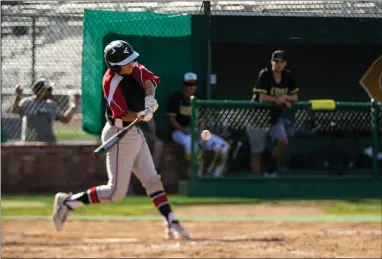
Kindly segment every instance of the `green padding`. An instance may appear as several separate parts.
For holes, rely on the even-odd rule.
[[[162,82],[158,91],[165,91],[159,95],[164,96],[165,92],[171,92],[167,88],[172,89],[176,89],[175,78],[181,79],[183,73],[187,72],[192,67],[191,58],[190,38],[191,30],[191,16],[174,14],[160,14],[148,12],[121,12],[105,11],[85,10],[84,17],[82,72],[83,112],[83,130],[89,133],[98,135],[101,133],[104,121],[104,110],[105,108],[101,85],[103,75],[105,70],[104,66],[103,53],[105,36],[111,37],[124,35],[125,39],[129,39],[134,47],[141,55],[140,60],[143,63],[152,71],[162,78]],[[164,118],[158,115],[157,121]],[[165,104],[160,103],[160,106],[164,108]]]
[[[2,128],[1,130],[1,143],[4,143],[8,141],[6,140],[8,140],[4,130]]]

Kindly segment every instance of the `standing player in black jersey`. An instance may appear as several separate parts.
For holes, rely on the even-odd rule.
[[[61,231],[69,212],[78,207],[91,204],[117,202],[123,199],[127,192],[132,170],[145,188],[147,193],[152,199],[154,205],[165,218],[166,228],[166,237],[189,238],[188,234],[182,227],[174,215],[159,176],[156,171],[151,154],[141,129],[135,125],[106,156],[106,164],[109,181],[106,185],[97,186],[76,194],[56,193],[53,211],[53,218],[57,230]],[[107,101],[106,114],[107,121],[102,132],[102,141],[104,142],[128,125],[138,117],[145,122],[150,121],[158,106],[155,96],[155,90],[161,79],[136,61],[138,55],[126,41],[117,40],[112,42],[105,47],[104,54],[105,61],[109,68],[106,72],[103,79],[103,88],[104,96]]]
[[[271,109],[271,121],[268,129],[247,127],[247,131],[251,148],[251,167],[253,172],[257,175],[261,173],[261,165],[260,156],[266,145],[266,137],[271,137],[272,141],[276,142],[276,147],[272,150],[271,158],[267,164],[264,176],[269,177],[273,177],[277,176],[277,166],[281,159],[288,144],[288,140],[284,122],[280,119],[281,113],[283,108],[290,108],[293,102],[298,101],[298,93],[299,89],[297,88],[291,71],[284,69],[287,64],[284,51],[278,50],[272,53],[271,63],[272,67],[271,69],[265,68],[260,71],[254,89],[253,88],[254,95],[252,100],[256,101],[276,103],[276,107]]]

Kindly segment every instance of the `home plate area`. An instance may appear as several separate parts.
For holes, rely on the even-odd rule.
[[[250,222],[196,222],[187,221],[183,224],[191,234],[192,239],[187,241],[165,240],[163,223],[159,221],[140,220],[136,221],[89,221],[69,220],[63,232],[55,232],[52,221],[44,220],[2,220],[2,258],[193,258],[335,258],[381,258],[381,251],[382,235],[380,222],[361,222],[357,223],[335,222]]]

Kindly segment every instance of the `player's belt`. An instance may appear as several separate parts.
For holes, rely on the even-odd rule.
[[[120,119],[114,119],[108,118],[107,120],[112,126],[119,127],[119,128],[126,127],[130,124],[131,124],[132,121],[124,121]],[[135,127],[139,126],[138,125],[134,126]]]

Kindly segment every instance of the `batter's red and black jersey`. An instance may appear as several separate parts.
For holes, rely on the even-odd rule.
[[[160,82],[160,78],[155,75],[141,64],[138,64],[134,67],[132,75],[120,75],[108,69],[105,73],[102,84],[104,96],[107,102],[106,109],[106,119],[114,125],[115,119],[119,118],[129,111],[139,112],[145,109],[145,96],[144,81],[151,80],[156,87]]]

